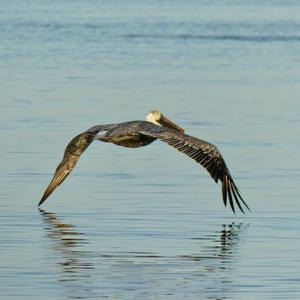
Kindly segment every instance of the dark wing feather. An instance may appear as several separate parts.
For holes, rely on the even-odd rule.
[[[242,198],[232,178],[224,160],[220,152],[215,145],[172,129],[159,127],[155,125],[151,126],[150,125],[145,129],[140,130],[141,133],[147,135],[154,137],[166,143],[175,148],[179,151],[187,155],[193,159],[207,170],[216,183],[220,180],[222,181],[222,194],[224,205],[227,206],[227,199],[229,199],[229,203],[234,213],[235,211],[234,200],[241,211],[244,212],[240,202],[244,204],[246,208],[250,210],[246,203]]]
[[[52,179],[44,193],[38,205],[39,206],[45,201],[56,188],[56,187],[60,185],[64,180],[71,172],[75,166],[81,155],[85,150],[92,142],[99,131],[107,130],[111,128],[111,127],[116,125],[98,125],[92,127],[86,131],[78,135],[71,140],[67,146],[64,153],[63,159],[58,166]]]

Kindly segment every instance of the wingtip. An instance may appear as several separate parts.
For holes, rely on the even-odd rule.
[[[42,206],[40,205],[47,199],[45,197],[42,197],[38,204],[38,207]]]
[[[224,177],[222,184],[222,195],[223,201],[225,208],[227,205],[227,198],[226,183],[226,177]]]
[[[222,183],[222,192],[224,205],[226,206],[227,202],[229,202],[231,209],[234,214],[236,213],[236,208],[233,200],[235,200],[235,203],[239,209],[244,215],[246,214],[245,209],[245,208],[250,212],[252,211],[245,201],[244,201],[238,188],[235,184],[231,176],[226,174],[223,178]],[[245,207],[241,206],[242,203]],[[227,197],[228,199],[230,201],[227,201]]]
[[[41,199],[38,204],[38,207],[40,207],[46,200],[48,198],[50,194],[48,191],[48,188],[43,195]]]
[[[231,208],[234,214],[235,214],[235,209],[233,201],[231,189],[230,180],[226,174],[226,190],[228,194],[229,202]]]
[[[238,188],[233,181],[232,186],[233,184],[233,189],[237,195],[238,197],[244,205],[248,210],[249,211],[251,212],[251,209],[250,208],[244,200],[243,197],[242,197],[240,192]],[[243,210],[242,212],[245,214],[245,213]]]
[[[246,209],[251,212],[251,210],[250,208],[244,200],[238,188],[232,179],[231,180],[229,184],[231,191],[234,197],[236,203],[239,209],[244,215],[246,214],[245,209],[246,207]],[[245,208],[242,205],[242,203],[245,207]]]

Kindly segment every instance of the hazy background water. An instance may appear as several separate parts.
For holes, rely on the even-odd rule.
[[[193,1],[95,1],[73,1],[1,0],[0,21],[0,133],[1,137],[0,226],[0,299],[300,299],[300,207],[299,203],[300,37],[299,1]],[[194,135],[218,144],[245,198],[254,212],[244,215],[233,215],[229,208],[223,209],[220,189],[205,172],[190,159],[158,142],[145,148],[127,149],[108,144],[94,143],[85,153],[74,172],[51,197],[39,211],[36,206],[53,173],[67,143],[74,136],[92,125],[143,119],[146,112],[157,108]]]

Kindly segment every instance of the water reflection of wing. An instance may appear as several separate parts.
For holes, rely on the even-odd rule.
[[[246,224],[242,222],[243,223],[236,224],[234,223],[226,225],[222,225],[222,229],[220,232],[220,236],[219,243],[220,243],[218,256],[221,258],[230,258],[234,256],[235,251],[237,251],[241,237],[242,232],[244,232],[249,226],[249,224]]]
[[[59,275],[58,281],[63,282],[68,282],[72,281],[73,283],[77,282],[77,287],[73,286],[74,291],[69,291],[74,294],[83,289],[87,292],[87,287],[83,286],[82,277],[86,279],[92,276],[91,272],[94,268],[94,265],[89,260],[89,253],[83,250],[83,248],[88,242],[84,234],[77,231],[75,227],[71,225],[62,222],[59,217],[52,213],[50,213],[40,209],[40,212],[43,218],[44,224],[44,228],[46,232],[46,237],[52,240],[54,243],[52,248],[55,252],[50,254],[50,258],[54,258],[57,262],[56,265],[60,267],[58,271]]]
[[[242,222],[237,224],[233,223],[229,224],[223,224],[221,230],[209,235],[198,238],[191,238],[205,244],[201,252],[197,254],[182,256],[187,259],[198,263],[198,272],[197,276],[206,280],[203,286],[203,299],[221,300],[230,298],[236,284],[233,274],[238,260],[240,244],[243,239],[243,234],[249,225]]]
[[[241,244],[245,231],[249,225],[244,223],[223,225],[218,231],[210,232],[205,236],[201,232],[201,237],[192,237],[192,241],[185,247],[188,254],[184,255],[161,255],[152,251],[152,247],[146,248],[139,252],[126,252],[126,246],[119,251],[103,252],[103,248],[95,252],[83,250],[88,242],[86,237],[73,226],[62,222],[57,215],[40,210],[45,226],[46,238],[51,240],[54,246],[50,250],[50,259],[48,254],[47,259],[53,260],[58,267],[58,280],[64,287],[70,298],[93,298],[97,299],[106,296],[108,292],[118,296],[122,293],[126,296],[129,290],[135,292],[138,299],[145,299],[143,291],[151,291],[153,298],[158,298],[166,292],[183,296],[193,295],[198,299],[221,300],[231,298],[238,283],[236,267],[239,261]],[[190,253],[189,244],[198,251]]]
[[[221,230],[216,232],[212,235],[205,236],[198,238],[191,238],[194,240],[205,241],[206,244],[202,253],[204,255],[188,255],[184,257],[196,260],[211,258],[229,259],[234,258],[236,252],[239,246],[239,243],[241,239],[241,234],[248,228],[249,224],[244,224],[243,222],[236,224],[234,222],[230,224],[223,224]]]

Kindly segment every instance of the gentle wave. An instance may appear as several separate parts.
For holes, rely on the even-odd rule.
[[[224,41],[253,42],[279,42],[296,41],[300,41],[300,36],[262,36],[240,35],[197,35],[187,34],[169,35],[165,35],[133,34],[128,34],[123,37],[130,39],[168,39],[191,40],[207,40]]]

